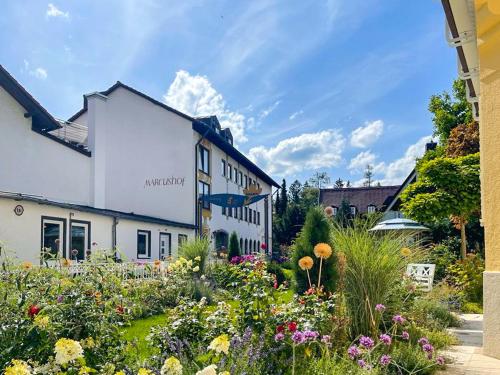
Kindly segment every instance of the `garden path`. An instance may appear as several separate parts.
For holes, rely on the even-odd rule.
[[[449,350],[442,353],[453,360],[453,363],[449,365],[446,371],[439,372],[443,375],[500,375],[500,360],[489,357],[482,354],[483,325],[483,314],[461,314],[460,317],[463,323],[461,327],[457,328],[453,328],[449,330],[452,333],[459,339],[459,345],[451,347]]]

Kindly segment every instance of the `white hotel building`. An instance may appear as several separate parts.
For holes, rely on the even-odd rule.
[[[82,109],[66,122],[57,121],[0,65],[0,240],[2,255],[9,254],[23,260],[38,262],[43,248],[64,257],[83,259],[95,249],[116,249],[117,256],[125,260],[153,260],[176,255],[179,245],[202,231],[210,236],[214,250],[227,246],[228,237],[233,230],[237,233],[244,253],[259,252],[262,243],[271,248],[272,211],[270,198],[273,186],[278,184],[234,147],[230,130],[221,128],[216,117],[193,118],[119,82],[105,91],[85,95]],[[197,197],[203,193],[240,193],[251,184],[258,185],[269,197],[246,207],[231,210],[212,205],[199,206]]]

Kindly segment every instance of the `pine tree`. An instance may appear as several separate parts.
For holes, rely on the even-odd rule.
[[[301,183],[297,180],[295,180],[290,186],[289,191],[290,201],[296,204],[299,204],[300,200],[301,190],[302,192],[302,187]]]
[[[236,232],[233,231],[230,236],[229,243],[228,255],[228,259],[230,260],[234,257],[242,255],[241,254],[238,237],[236,233]]]
[[[309,288],[307,273],[298,267],[298,261],[305,256],[309,256],[314,259],[314,266],[309,272],[312,282],[317,284],[319,269],[319,259],[315,257],[313,249],[316,244],[321,243],[327,243],[331,245],[330,230],[330,224],[325,216],[322,208],[318,206],[311,208],[307,214],[304,226],[297,237],[293,247],[293,253],[292,258],[295,277],[297,284],[297,292],[302,293]],[[337,260],[335,248],[331,256],[323,261],[321,284],[326,291],[333,292],[336,290],[336,284],[338,276],[336,265]]]
[[[344,181],[340,178],[338,178],[335,182],[335,188],[343,188],[344,186]]]
[[[286,180],[284,179],[283,178],[281,187],[280,206],[280,212],[282,216],[285,212],[286,212],[288,204],[288,195],[286,185]]]
[[[277,217],[280,217],[281,215],[281,206],[280,197],[280,193],[279,191],[276,195],[275,204],[275,213]]]
[[[366,167],[364,174],[365,181],[364,181],[363,185],[369,187],[371,187],[373,174],[373,165],[372,167],[369,163]]]
[[[345,187],[348,188],[350,188],[352,186],[350,181],[348,180],[346,183]]]

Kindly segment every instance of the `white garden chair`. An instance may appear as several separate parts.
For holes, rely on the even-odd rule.
[[[410,277],[415,280],[420,290],[428,292],[432,290],[435,271],[435,264],[408,264],[406,274]]]

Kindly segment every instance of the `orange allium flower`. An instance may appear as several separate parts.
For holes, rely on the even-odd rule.
[[[314,253],[316,257],[321,258],[327,259],[328,258],[332,255],[332,249],[329,244],[323,243],[318,243],[314,248]]]
[[[308,270],[312,268],[314,264],[314,262],[312,258],[308,256],[306,256],[299,259],[298,263],[299,267],[303,270]]]

